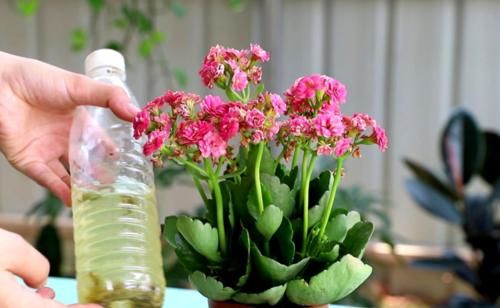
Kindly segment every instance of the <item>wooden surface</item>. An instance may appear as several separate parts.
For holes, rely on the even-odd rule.
[[[387,128],[391,142],[389,152],[383,156],[374,149],[367,150],[362,161],[348,163],[346,185],[358,184],[367,190],[389,200],[392,205],[391,213],[396,231],[411,241],[433,244],[459,242],[459,236],[451,236],[448,227],[418,209],[409,198],[402,184],[409,174],[400,161],[404,157],[409,157],[436,168],[440,166],[437,149],[439,131],[453,107],[464,106],[473,111],[483,126],[500,130],[500,1],[474,0],[331,0],[267,0],[247,1],[251,4],[242,12],[231,11],[222,0],[186,0],[188,14],[180,19],[169,14],[161,15],[158,24],[169,34],[165,52],[172,66],[183,68],[189,76],[188,90],[206,93],[196,75],[208,46],[218,43],[238,48],[246,47],[250,41],[258,42],[271,51],[271,62],[264,67],[268,89],[281,93],[300,75],[317,72],[332,75],[347,84],[350,102],[345,107],[346,112],[363,111],[372,114]],[[84,1],[62,0],[41,1],[40,13],[33,17],[21,17],[9,5],[12,1],[0,0],[0,50],[40,59],[70,70],[81,71],[83,59],[87,51],[79,54],[71,53],[69,46],[69,34],[75,27],[84,26],[89,22],[89,13]],[[2,159],[0,163],[0,212],[23,213],[42,195],[42,190],[14,170]],[[144,101],[162,93],[168,84],[160,75],[157,66],[142,61],[133,50],[129,55],[129,82],[139,98]],[[189,210],[200,202],[193,190],[179,187],[160,192],[161,216],[183,209]],[[100,41],[110,37],[109,21],[97,24],[100,29]]]

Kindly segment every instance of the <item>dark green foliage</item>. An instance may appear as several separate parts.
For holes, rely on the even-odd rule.
[[[482,132],[471,113],[464,110],[459,110],[450,117],[443,131],[441,139],[441,156],[444,166],[444,170],[447,176],[445,181],[439,178],[426,168],[408,159],[404,162],[416,176],[405,183],[410,194],[420,206],[428,212],[448,222],[462,226],[465,240],[476,253],[478,266],[472,267],[455,254],[449,254],[437,259],[426,259],[417,261],[414,265],[449,270],[470,284],[477,290],[491,306],[500,298],[500,238],[500,223],[495,220],[500,194],[500,136],[494,132]],[[472,194],[466,186],[476,176],[481,176],[485,184],[490,184],[490,191],[485,195]],[[456,297],[450,300],[450,305],[478,305],[483,304],[470,299]]]
[[[302,213],[296,210],[299,190],[297,168],[289,170],[283,165],[274,166],[271,151],[266,147],[260,170],[260,178],[264,210],[260,212],[257,201],[254,176],[257,147],[252,146],[247,150],[239,150],[239,168],[246,168],[239,178],[230,178],[219,182],[223,194],[225,230],[229,248],[225,254],[219,246],[215,201],[208,199],[206,220],[202,220],[180,216],[166,218],[164,230],[164,238],[173,244],[180,261],[190,273],[190,280],[201,293],[211,299],[230,300],[250,304],[266,304],[281,307],[293,307],[310,303],[311,299],[321,293],[321,303],[336,301],[350,293],[360,285],[371,273],[371,268],[359,260],[373,232],[373,224],[362,219],[357,212],[336,208],[331,215],[330,228],[326,230],[324,239],[318,236],[318,223],[328,198],[331,172],[325,172],[311,182],[315,189],[309,200],[317,203],[310,210],[309,238],[303,249],[301,241]],[[341,201],[348,205],[352,202],[346,193]],[[372,200],[365,200],[367,207]]]

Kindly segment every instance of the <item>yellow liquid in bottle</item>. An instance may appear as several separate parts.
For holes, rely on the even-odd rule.
[[[84,190],[73,187],[72,192],[73,212],[78,294],[80,303],[97,303],[110,308],[124,308],[161,307],[163,302],[165,283],[162,265],[160,231],[154,191],[139,183],[128,183],[122,187],[118,186],[101,188],[97,191]]]

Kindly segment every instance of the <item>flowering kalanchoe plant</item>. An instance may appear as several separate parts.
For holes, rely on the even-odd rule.
[[[335,195],[343,174],[343,164],[348,157],[361,158],[361,146],[375,144],[384,152],[387,148],[387,138],[383,129],[368,115],[361,113],[348,116],[341,113],[340,105],[345,103],[347,91],[341,82],[325,75],[312,75],[299,78],[285,93],[283,99],[280,95],[263,91],[261,62],[269,61],[269,53],[253,43],[249,49],[239,50],[217,46],[211,48],[199,73],[207,88],[217,87],[223,90],[227,100],[213,94],[202,98],[195,94],[170,91],[150,102],[134,119],[134,137],[148,136],[143,151],[157,164],[170,160],[185,167],[191,174],[207,210],[206,216],[195,218],[184,216],[166,218],[164,236],[175,248],[178,258],[190,273],[190,281],[202,294],[215,301],[233,301],[255,305],[261,304],[287,307],[329,303],[348,295],[370,275],[372,268],[359,260],[373,231],[373,224],[361,219],[358,213],[334,207]],[[317,178],[311,179],[319,155],[333,156],[337,161],[336,170],[324,170]],[[276,146],[278,154],[273,156],[270,146]]]

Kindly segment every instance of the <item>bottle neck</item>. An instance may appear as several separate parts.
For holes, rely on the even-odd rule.
[[[122,81],[125,82],[126,78],[126,76],[125,72],[115,67],[111,66],[101,66],[95,68],[88,72],[86,72],[86,75],[91,78],[104,77],[113,77],[118,78]]]

